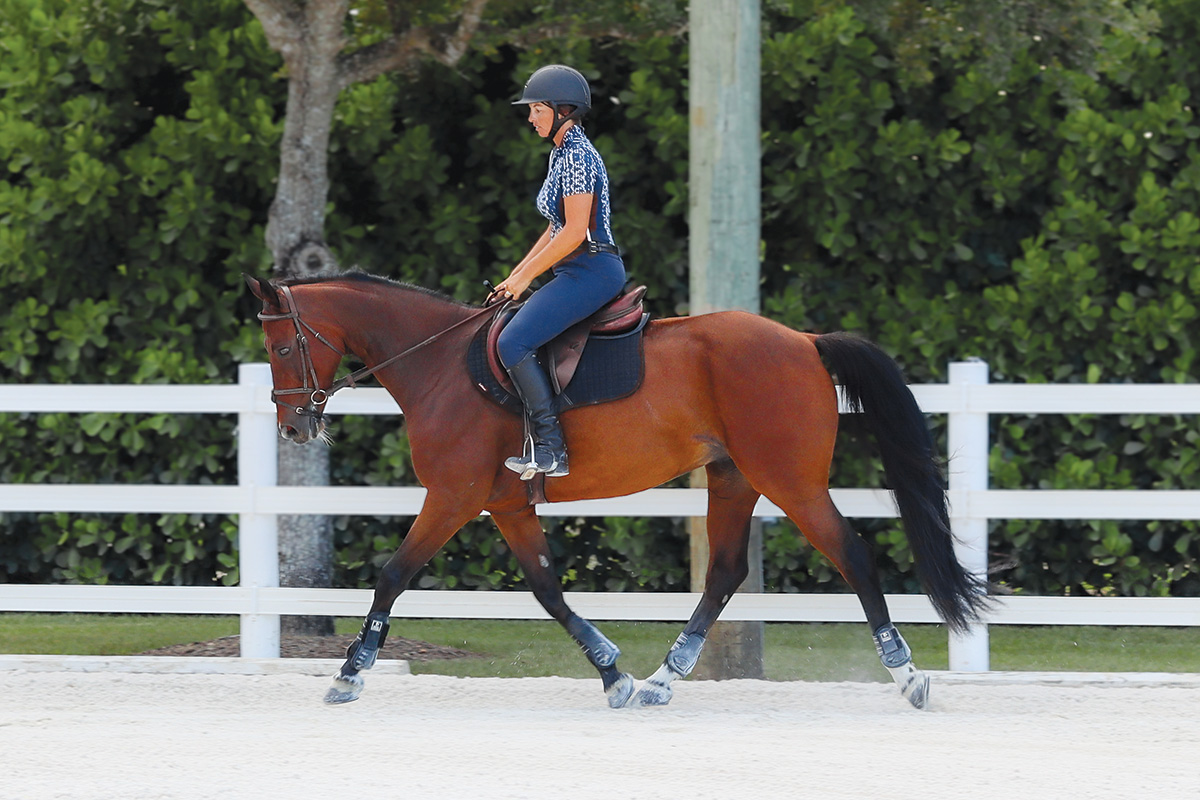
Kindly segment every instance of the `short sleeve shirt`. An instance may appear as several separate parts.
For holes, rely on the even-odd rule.
[[[552,237],[557,235],[565,225],[563,201],[565,197],[581,194],[592,194],[597,198],[595,228],[590,234],[593,240],[614,245],[610,224],[610,206],[608,177],[601,157],[579,125],[573,125],[564,135],[562,144],[552,150],[549,157],[548,174],[538,194],[536,204],[540,213],[550,221]]]

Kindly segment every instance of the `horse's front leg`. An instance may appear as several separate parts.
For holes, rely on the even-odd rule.
[[[709,630],[736,590],[748,574],[747,554],[750,522],[759,494],[729,460],[707,465],[709,506],[707,520],[710,557],[704,590],[700,602],[659,668],[645,683],[632,701],[633,706],[659,706],[668,704],[673,694],[671,683],[690,674],[697,664]]]
[[[373,666],[384,643],[389,627],[388,619],[394,602],[407,587],[412,578],[445,544],[461,527],[476,516],[481,509],[464,507],[460,501],[434,497],[432,491],[400,547],[383,568],[377,583],[371,609],[358,636],[347,650],[347,657],[323,700],[329,704],[341,704],[356,700],[363,690],[364,680],[359,673]]]
[[[590,662],[599,672],[611,708],[622,708],[633,694],[634,684],[631,675],[619,671],[616,664],[621,650],[589,621],[575,614],[565,603],[560,580],[555,572],[543,529],[533,510],[527,509],[514,514],[493,513],[493,518],[517,559],[536,598],[546,611],[563,626],[581,648]]]

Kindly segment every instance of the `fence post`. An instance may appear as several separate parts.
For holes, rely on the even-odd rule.
[[[962,410],[950,412],[948,422],[949,478],[951,527],[956,537],[955,552],[965,569],[986,582],[988,566],[987,533],[988,520],[971,515],[968,492],[988,489],[989,469],[988,413],[973,412],[968,401],[970,385],[985,385],[989,382],[988,363],[972,358],[965,362],[952,362],[949,366],[949,384],[961,387]],[[949,669],[953,671],[986,672],[990,669],[989,636],[987,624],[973,624],[964,634],[951,634],[949,638]]]
[[[253,504],[255,487],[277,485],[277,427],[274,413],[259,413],[256,401],[257,387],[273,385],[269,364],[241,364],[238,368],[238,383],[246,388],[248,400],[238,419],[238,485],[246,490],[247,502]],[[276,515],[254,513],[252,505],[239,514],[239,570],[241,587],[251,589],[253,611],[257,612],[257,588],[278,587],[279,579]],[[243,613],[240,618],[240,655],[247,658],[280,658],[280,616],[255,613]]]

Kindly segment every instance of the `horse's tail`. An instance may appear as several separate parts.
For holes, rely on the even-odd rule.
[[[964,570],[954,553],[942,473],[926,421],[896,362],[873,342],[845,333],[837,332],[817,336],[813,342],[828,368],[843,387],[848,406],[859,411],[880,448],[887,481],[893,493],[914,556],[916,572],[937,613],[952,630],[962,630],[990,605],[982,580]]]

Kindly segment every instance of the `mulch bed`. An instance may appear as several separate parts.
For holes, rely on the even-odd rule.
[[[422,641],[404,638],[393,634],[388,637],[380,654],[381,659],[420,661],[440,660],[467,657],[479,657],[480,654],[452,647],[437,645]],[[281,656],[285,658],[345,658],[347,647],[355,640],[353,635],[340,636],[281,636]],[[153,656],[239,657],[239,636],[234,635],[203,642],[174,645],[144,652],[139,655]]]

